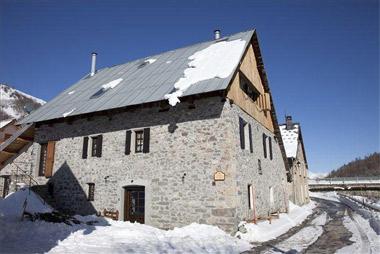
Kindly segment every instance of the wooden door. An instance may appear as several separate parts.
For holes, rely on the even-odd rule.
[[[127,187],[125,188],[124,207],[124,220],[126,221],[144,223],[145,211],[145,187],[143,186],[135,186],[131,187]]]

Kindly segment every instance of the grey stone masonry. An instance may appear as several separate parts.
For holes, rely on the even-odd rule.
[[[216,225],[229,232],[235,231],[240,220],[252,219],[252,211],[248,206],[248,195],[247,184],[252,184],[256,191],[255,205],[257,213],[264,216],[273,211],[286,211],[285,169],[279,146],[273,137],[272,133],[237,107],[219,96],[194,100],[195,108],[189,108],[188,102],[183,102],[167,111],[160,112],[158,107],[140,108],[116,114],[111,117],[103,116],[77,120],[71,123],[67,122],[39,126],[36,131],[35,142],[40,143],[56,140],[53,176],[48,179],[40,179],[42,183],[49,183],[52,188],[57,208],[71,213],[88,214],[111,209],[120,211],[120,219],[124,220],[124,187],[137,185],[145,187],[145,223],[160,228],[171,228],[195,222]],[[239,126],[239,116],[252,125],[253,134],[253,152],[240,149]],[[150,127],[150,153],[134,153],[134,131]],[[273,160],[263,158],[263,149],[261,136],[263,132],[272,137],[273,153]],[[103,135],[102,152],[101,157],[92,157],[91,148],[92,143],[91,136]],[[126,130],[132,130],[131,154],[125,155]],[[84,136],[89,136],[88,158],[82,159],[83,141]],[[94,201],[87,201],[88,183],[95,183]],[[225,175],[225,181],[214,181],[214,174],[221,170]],[[262,175],[258,173],[257,162],[260,158],[262,162]],[[272,187],[274,200],[270,202],[269,187]]]

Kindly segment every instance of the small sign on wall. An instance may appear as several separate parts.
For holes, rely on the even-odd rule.
[[[214,175],[214,181],[224,181],[225,179],[225,174],[221,171],[217,171]]]

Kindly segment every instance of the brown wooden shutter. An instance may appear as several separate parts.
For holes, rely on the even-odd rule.
[[[253,149],[252,138],[252,131],[251,124],[248,125],[249,129],[249,141],[250,145],[249,143],[250,147],[250,153],[253,153]]]
[[[150,145],[150,128],[145,128],[144,130],[144,134],[143,149],[143,153],[149,153]]]
[[[263,133],[262,137],[263,147],[264,154],[264,158],[267,158],[267,154],[266,143],[266,138],[267,138],[266,134]]]
[[[88,142],[89,138],[88,137],[84,137],[83,142],[82,158],[85,159],[87,158],[88,154]]]
[[[54,159],[55,149],[55,141],[48,141],[47,148],[46,169],[45,167],[45,177],[51,177],[53,172]]]
[[[240,141],[241,149],[245,149],[245,145],[244,130],[244,125],[245,125],[244,121],[240,116],[239,118],[239,123],[240,137]]]
[[[125,150],[125,154],[128,155],[130,154],[131,150],[131,133],[133,133],[129,130],[127,131],[126,132],[126,137]]]
[[[101,157],[102,155],[102,135],[98,135],[96,140],[97,144],[96,149],[96,157]]]

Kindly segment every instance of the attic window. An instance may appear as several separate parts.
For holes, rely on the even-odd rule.
[[[226,37],[222,38],[215,40],[215,44],[216,43],[224,41],[228,41],[229,37]]]
[[[140,63],[137,68],[140,69],[146,66],[149,62],[143,61],[145,62]]]
[[[244,74],[240,72],[239,74],[240,78],[240,87],[247,96],[251,98],[254,102],[259,98],[260,94],[250,81],[246,78]]]
[[[114,88],[115,87],[122,81],[123,81],[123,78],[120,78],[113,80],[107,83],[102,85],[100,89],[89,98],[92,99],[97,98],[101,96],[109,90]]]
[[[97,98],[103,95],[108,89],[102,88],[100,89],[89,98],[92,99]]]

